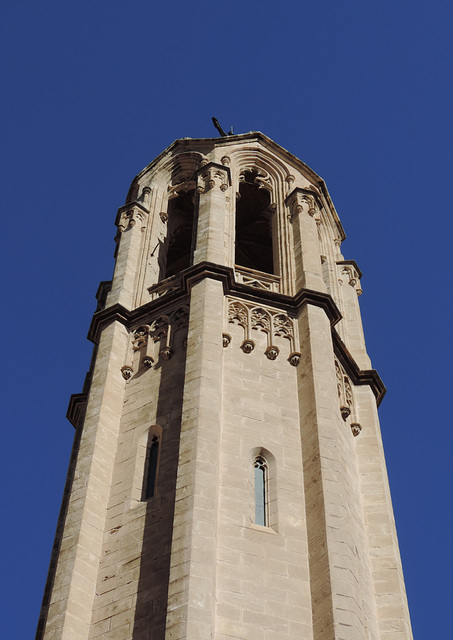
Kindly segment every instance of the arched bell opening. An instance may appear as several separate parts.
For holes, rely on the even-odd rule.
[[[259,177],[257,169],[244,172],[241,176],[241,181],[239,185],[239,194],[236,205],[236,229],[235,252],[235,264],[244,267],[272,274],[275,273],[273,254],[272,229],[272,213],[270,207],[271,199],[269,190],[256,182]]]
[[[193,231],[194,209],[194,190],[184,192],[180,192],[176,197],[169,200],[167,225],[168,227],[166,239],[161,247],[159,259],[160,269],[160,280],[165,279],[177,274],[191,265],[193,252]]]

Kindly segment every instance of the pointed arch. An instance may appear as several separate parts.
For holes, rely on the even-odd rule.
[[[277,470],[276,459],[270,451],[262,447],[256,447],[250,451],[252,474],[253,472],[252,492],[253,496],[251,501],[253,506],[252,523],[257,526],[263,527],[267,527],[276,531],[278,527],[277,482]]]

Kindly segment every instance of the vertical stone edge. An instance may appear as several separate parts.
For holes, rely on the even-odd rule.
[[[166,632],[166,640],[181,640],[185,638],[196,638],[200,640],[212,640],[215,630],[216,563],[219,459],[221,407],[222,363],[223,288],[221,283],[207,278],[193,285],[191,292],[187,354],[177,484],[172,545]]]
[[[412,632],[396,529],[377,409],[373,392],[367,387],[356,387],[356,395],[358,399],[360,418],[363,428],[356,445],[366,536],[369,551],[373,591],[376,604],[377,618],[380,636],[384,640],[413,640]]]
[[[44,640],[86,640],[91,619],[95,589],[105,523],[105,518],[122,409],[124,382],[121,372],[128,340],[127,331],[121,323],[114,322],[103,331],[100,341],[74,475],[59,553],[58,562],[46,619],[41,636]]]

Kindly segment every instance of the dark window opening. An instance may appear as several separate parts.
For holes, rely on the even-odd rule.
[[[243,174],[244,181],[240,182],[239,191],[239,197],[236,204],[236,236],[235,261],[236,265],[274,274],[272,235],[272,216],[269,208],[270,202],[270,194],[268,190],[255,183],[258,173],[257,171],[248,171]]]
[[[177,274],[191,265],[192,259],[193,228],[194,208],[194,191],[189,192],[182,192],[175,198],[169,201],[168,210],[168,228],[166,240],[161,249],[160,264],[160,268],[161,280]]]
[[[143,500],[146,500],[154,496],[156,483],[159,452],[159,440],[157,436],[152,436],[151,440],[148,446],[146,463],[144,488],[143,495]]]
[[[254,472],[255,494],[255,524],[263,526],[267,526],[266,499],[267,485],[266,487],[267,479],[267,465],[263,457],[257,457],[254,462]]]

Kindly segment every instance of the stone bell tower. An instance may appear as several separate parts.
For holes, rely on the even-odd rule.
[[[366,352],[358,302],[361,272],[353,260],[345,260],[339,250],[345,234],[324,182],[305,164],[263,135],[257,132],[212,139],[178,139],[134,179],[125,204],[118,212],[116,265],[112,282],[102,282],[89,336],[96,347],[83,392],[72,396],[67,416],[77,429],[37,635],[38,640],[405,640],[412,637],[377,413],[385,389]]]

